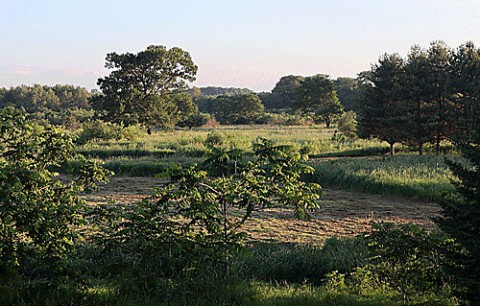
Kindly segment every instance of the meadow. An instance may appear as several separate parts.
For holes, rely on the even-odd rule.
[[[209,144],[216,144],[245,150],[247,158],[252,155],[251,142],[260,137],[271,139],[277,144],[289,145],[310,157],[306,162],[316,170],[304,180],[320,183],[324,192],[319,201],[320,208],[312,213],[312,220],[297,220],[291,209],[284,207],[270,207],[255,211],[252,218],[245,223],[246,249],[231,260],[230,275],[224,280],[220,267],[208,265],[200,270],[184,270],[172,255],[148,253],[148,261],[139,261],[137,251],[103,246],[103,252],[91,246],[89,241],[96,237],[88,238],[68,264],[74,271],[80,271],[85,290],[63,288],[29,294],[19,298],[23,291],[6,293],[1,301],[20,301],[24,304],[59,305],[69,304],[82,305],[401,305],[405,303],[399,288],[390,283],[380,282],[369,264],[371,257],[367,241],[363,237],[372,231],[371,222],[387,222],[415,224],[429,231],[436,230],[431,218],[439,216],[440,208],[435,202],[454,191],[452,183],[455,179],[445,163],[445,159],[460,159],[447,143],[443,149],[449,153],[437,156],[427,150],[427,154],[419,156],[408,147],[398,146],[398,155],[390,158],[386,144],[373,140],[339,141],[331,140],[335,130],[317,126],[249,126],[223,126],[190,130],[158,131],[136,140],[92,141],[78,146],[76,150],[85,156],[102,160],[106,168],[115,172],[109,183],[101,185],[96,193],[83,195],[88,204],[109,207],[131,207],[152,195],[154,189],[162,184],[163,179],[155,177],[175,163],[190,165],[203,162]],[[457,305],[458,301],[451,295],[451,288],[422,279],[428,287],[409,288],[408,305]],[[391,243],[400,243],[393,237]]]
[[[429,151],[423,156],[419,156],[410,148],[401,145],[397,147],[397,155],[393,157],[388,156],[388,144],[373,140],[337,141],[331,139],[336,129],[316,126],[270,126],[248,125],[246,126],[224,126],[186,130],[178,129],[173,131],[157,132],[135,141],[93,141],[78,147],[77,152],[89,157],[104,160],[106,168],[114,171],[116,176],[153,177],[168,168],[171,163],[192,164],[201,162],[208,150],[206,144],[212,142],[240,149],[251,154],[251,143],[260,136],[273,141],[277,144],[288,145],[309,155],[307,163],[315,168],[315,174],[308,179],[318,182],[324,187],[379,194],[387,194],[429,201],[437,201],[454,190],[451,182],[455,180],[445,163],[445,159],[458,160],[458,156],[447,143],[444,150],[449,153],[437,156]]]

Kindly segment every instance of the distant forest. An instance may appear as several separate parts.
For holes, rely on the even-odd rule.
[[[188,91],[200,112],[216,116],[218,121],[229,124],[242,123],[250,123],[254,120],[261,124],[263,119],[257,117],[258,113],[270,112],[277,113],[293,113],[297,90],[300,83],[306,77],[298,76],[285,76],[280,79],[271,92],[255,93],[252,89],[244,88],[211,86],[205,87],[192,87]],[[71,85],[61,85],[49,86],[36,84],[32,86],[23,85],[7,88],[0,88],[0,108],[11,106],[25,110],[31,118],[45,120],[52,124],[60,125],[73,121],[85,122],[93,117],[90,101],[92,97],[98,94],[97,90],[90,91],[83,87]],[[346,111],[357,109],[359,92],[357,79],[351,78],[339,78],[333,81],[335,91],[340,103]],[[243,101],[250,101],[249,107],[253,107],[253,114],[242,115],[242,110],[234,107],[242,107]]]

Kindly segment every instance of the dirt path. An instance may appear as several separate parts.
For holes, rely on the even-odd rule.
[[[441,208],[435,203],[424,202],[402,198],[329,189],[324,189],[325,194],[320,201],[321,208],[312,214],[312,221],[302,221],[295,218],[291,209],[281,208],[268,208],[254,213],[254,218],[248,221],[245,227],[253,240],[292,242],[317,243],[327,237],[338,236],[354,236],[368,230],[372,221],[386,221],[404,223],[414,223],[431,228],[433,224],[430,218],[439,214]],[[113,202],[121,204],[136,202],[149,195],[154,187],[159,185],[158,178],[114,177],[109,184],[101,186],[98,192],[85,197],[89,203],[98,204]]]

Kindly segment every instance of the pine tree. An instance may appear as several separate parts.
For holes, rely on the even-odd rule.
[[[466,288],[466,297],[475,305],[480,304],[480,78],[480,49],[476,49],[473,43],[468,43],[459,48],[454,58],[455,94],[460,115],[458,122],[461,128],[455,139],[467,163],[449,161],[448,163],[453,173],[460,179],[456,184],[456,188],[458,197],[442,203],[443,211],[443,218],[436,219],[441,228],[459,243],[463,249],[462,254],[457,254],[452,259],[457,266],[454,272],[460,284]]]

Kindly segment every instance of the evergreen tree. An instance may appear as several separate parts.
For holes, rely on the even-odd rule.
[[[480,304],[480,78],[480,50],[472,43],[467,43],[459,48],[454,57],[453,65],[454,75],[454,85],[456,100],[459,112],[460,132],[454,137],[468,163],[464,163],[449,161],[449,165],[452,171],[460,180],[456,184],[458,197],[442,203],[443,211],[443,218],[436,219],[442,229],[457,241],[463,247],[463,252],[452,257],[457,266],[453,272],[457,277],[460,285],[466,288],[465,297],[475,305]]]
[[[429,81],[429,64],[427,52],[418,46],[413,46],[409,54],[405,64],[403,76],[401,82],[401,98],[400,103],[404,103],[406,108],[406,121],[409,127],[409,133],[405,134],[404,142],[410,145],[417,146],[419,154],[423,155],[423,148],[424,144],[433,141],[433,135],[434,123],[432,115],[435,111],[431,101],[433,89]]]
[[[451,70],[452,52],[448,46],[442,41],[434,41],[428,50],[429,74],[429,78],[427,84],[430,88],[431,92],[431,100],[433,109],[432,118],[434,133],[434,138],[436,153],[440,154],[440,145],[441,141],[452,136],[455,130],[454,117],[455,108],[451,98],[452,93],[451,88],[451,79],[452,81]]]
[[[400,81],[403,73],[404,61],[398,54],[385,54],[380,58],[378,63],[372,66],[371,70],[360,74],[359,79],[361,94],[358,120],[360,136],[365,138],[369,137],[373,137],[386,142],[390,145],[390,154],[395,155],[394,146],[395,144],[404,140],[407,128],[403,117],[405,112],[403,105],[400,103],[401,99],[400,92]]]

